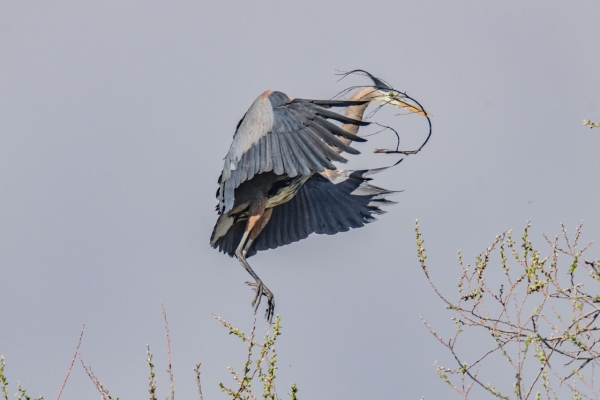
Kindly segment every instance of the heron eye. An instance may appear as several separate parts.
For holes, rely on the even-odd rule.
[[[395,93],[391,92],[388,93],[389,97],[394,98],[395,97]]]

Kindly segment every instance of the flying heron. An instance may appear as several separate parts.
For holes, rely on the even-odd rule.
[[[272,249],[304,239],[313,233],[330,235],[360,227],[375,220],[374,215],[384,213],[378,206],[395,202],[385,199],[391,191],[371,185],[367,176],[379,170],[346,171],[338,169],[332,162],[347,162],[339,153],[360,154],[349,144],[353,141],[362,142],[367,140],[356,135],[359,127],[370,124],[361,119],[370,102],[388,104],[424,115],[425,111],[383,81],[367,73],[375,85],[359,88],[349,100],[312,100],[291,98],[279,91],[266,91],[257,98],[238,124],[218,182],[217,199],[219,216],[211,236],[211,246],[237,259],[255,281],[246,283],[256,291],[252,304],[256,313],[263,295],[268,299],[265,317],[272,322],[275,303],[273,294],[248,264],[247,258],[262,250]],[[345,108],[345,115],[330,111],[334,108]],[[341,127],[330,121],[342,122]]]

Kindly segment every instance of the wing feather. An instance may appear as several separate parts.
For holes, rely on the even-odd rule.
[[[291,177],[295,177],[298,173],[294,160],[294,156],[292,151],[288,145],[288,141],[285,135],[276,133],[279,137],[279,141],[280,149],[282,156],[284,166],[285,174]]]
[[[310,175],[311,171],[321,172],[325,169],[322,162],[316,158],[313,151],[309,148],[309,144],[301,133],[301,131],[297,134],[292,134],[288,136],[289,140],[294,142],[299,152],[295,154],[300,158],[301,163],[300,163],[303,168],[301,172],[303,176],[304,175]],[[303,129],[306,130],[307,128]]]
[[[363,105],[369,101],[363,100],[354,101],[350,100],[316,100],[300,99],[296,99],[296,102],[303,102],[315,104],[325,108],[336,107],[346,107],[350,106]]]
[[[327,169],[335,169],[336,167],[328,160],[344,163],[348,161],[329,146],[321,139],[319,135],[313,127],[309,127],[306,133],[306,139],[309,140],[314,148],[318,149],[319,154],[326,158],[326,159],[329,164],[325,165]]]
[[[262,159],[258,173],[262,173],[267,171],[271,171],[273,168],[272,156],[270,144],[271,143],[270,138],[265,137],[260,139],[261,147],[261,153]]]
[[[274,208],[273,213],[270,220],[249,250],[247,256],[253,255],[258,251],[275,248],[301,240],[313,233],[330,235],[361,227],[376,220],[375,216],[384,212],[378,206],[396,203],[387,199],[383,196],[397,192],[384,189],[371,185],[367,176],[373,170],[362,170],[360,171],[345,171],[339,176],[331,180],[320,174],[315,174],[305,183],[291,200]]]
[[[331,235],[361,227],[376,220],[375,216],[386,212],[379,207],[396,203],[384,197],[395,192],[371,185],[369,175],[385,169],[375,170],[345,171],[335,170],[313,175],[300,189],[290,201],[275,207],[270,220],[250,248],[246,256],[250,257],[258,251],[277,248],[303,239],[314,233]],[[219,250],[233,256],[246,224],[246,218],[235,222],[225,235],[213,243]]]
[[[327,118],[333,119],[343,123],[347,123],[356,125],[361,126],[365,126],[371,123],[364,121],[359,121],[331,111],[327,109],[320,107],[314,107],[317,111],[317,115]],[[367,141],[363,138],[359,138],[360,141]]]
[[[318,124],[334,134],[335,135],[357,142],[366,142],[366,139],[356,135],[352,134],[336,125],[331,123],[325,119],[319,116],[315,116],[315,120]]]
[[[319,121],[315,120],[315,123],[311,127],[320,137],[323,141],[329,145],[351,154],[360,154],[360,152],[341,141],[334,135],[329,131],[327,126],[322,126]]]
[[[273,163],[273,172],[278,175],[282,175],[284,172],[284,168],[283,161],[280,149],[278,135],[272,133],[267,136],[270,138]]]
[[[336,100],[332,101],[305,100],[299,99],[292,100],[282,92],[265,92],[255,100],[238,125],[228,153],[225,158],[217,195],[219,203],[218,208],[219,214],[233,209],[235,189],[258,174],[272,171],[277,175],[286,175],[293,178],[299,174],[306,176],[328,169],[335,169],[333,162],[346,162],[345,158],[338,155],[331,147],[353,154],[358,154],[358,151],[342,142],[339,137],[360,141],[365,140],[349,133],[338,126],[327,121],[328,118],[361,126],[369,123],[352,119],[328,110],[331,107],[345,107],[358,104],[356,102]]]

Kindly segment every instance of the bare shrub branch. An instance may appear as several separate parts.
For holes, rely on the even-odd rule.
[[[57,400],[59,400],[66,385],[67,381],[69,377],[76,359],[81,345],[85,327],[85,323],[82,327],[78,343],[76,347],[75,353],[72,360],[65,378],[59,392],[57,396]]]
[[[193,369],[195,373],[195,378],[198,390],[199,396],[199,400],[203,400],[202,390],[201,386],[200,371],[201,363],[198,363]]]
[[[8,382],[7,378],[5,374],[5,358],[2,354],[0,357],[0,383],[1,393],[4,399],[8,400]],[[26,390],[20,384],[20,382],[17,382],[17,392],[14,396],[19,400],[43,400],[43,396],[38,397],[33,399],[27,394]]]
[[[5,358],[3,354],[1,357],[0,355],[0,387],[2,391],[2,396],[3,396],[5,400],[8,400],[8,381],[5,375]]]
[[[91,367],[87,367],[84,363],[80,353],[79,359],[84,370],[90,379],[101,396],[102,400],[111,400],[113,399],[108,391],[94,374]],[[114,399],[118,400],[118,398]]]
[[[156,375],[154,371],[154,365],[152,362],[153,355],[150,351],[150,348],[148,344],[147,347],[147,353],[148,357],[146,361],[150,369],[149,384],[148,382],[149,387],[148,391],[150,394],[150,400],[157,400],[156,395]]]
[[[572,235],[568,235],[566,228],[562,223],[562,235],[551,240],[545,237],[550,247],[550,253],[543,258],[529,238],[529,221],[517,245],[510,230],[497,236],[489,247],[478,255],[473,266],[465,265],[460,251],[457,258],[462,271],[458,280],[458,295],[455,302],[443,295],[431,278],[426,262],[424,243],[417,220],[415,226],[418,258],[429,284],[453,315],[452,319],[456,326],[454,335],[446,341],[422,318],[426,328],[450,353],[457,366],[453,369],[435,364],[438,374],[453,390],[464,398],[475,398],[471,390],[474,386],[500,399],[527,399],[556,398],[567,389],[576,399],[597,399],[598,395],[594,382],[594,373],[600,361],[599,336],[600,296],[593,294],[599,289],[595,285],[600,278],[600,261],[583,260],[582,256],[593,242],[580,247],[581,223]],[[469,363],[464,353],[470,349],[473,337],[491,339],[489,347]],[[507,384],[505,375],[493,375],[497,382],[488,384],[490,366],[497,366],[501,360],[515,373],[511,384]],[[565,262],[567,268],[559,268]],[[587,276],[579,271],[588,271]]]
[[[168,323],[166,311],[163,303],[161,303],[161,307],[163,316],[166,335],[167,347],[167,351],[168,361],[167,370],[166,370],[169,375],[170,388],[166,398],[168,400],[174,400],[174,379],[172,371],[171,352],[171,343]]]
[[[252,390],[252,382],[256,376],[263,385],[262,397],[271,400],[275,400],[279,399],[275,385],[275,372],[277,368],[277,353],[275,347],[276,338],[281,335],[281,318],[277,314],[273,328],[272,334],[267,327],[263,343],[260,343],[255,340],[255,335],[256,319],[254,322],[250,335],[247,336],[237,328],[213,314],[214,317],[225,327],[229,330],[229,334],[235,335],[244,342],[248,342],[248,352],[246,360],[242,368],[243,374],[238,374],[231,365],[228,366],[233,378],[237,385],[237,388],[228,387],[221,383],[219,385],[222,391],[226,392],[233,399],[257,399]],[[292,399],[297,399],[297,394],[298,390],[295,384],[292,384],[290,395]],[[254,348],[260,349],[257,357],[253,360]]]

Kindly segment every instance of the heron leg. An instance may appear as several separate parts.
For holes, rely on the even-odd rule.
[[[272,214],[273,209],[270,208],[265,210],[260,219],[254,226],[250,232],[249,237],[247,240],[242,253],[245,257],[253,242],[264,228],[267,224]]]
[[[263,295],[267,297],[268,303],[265,313],[266,319],[271,323],[274,313],[275,303],[273,294],[263,283],[256,273],[252,269],[246,259],[246,254],[252,243],[266,225],[272,213],[271,209],[265,209],[266,203],[266,199],[250,207],[248,222],[241,241],[235,253],[241,264],[252,277],[254,278],[255,282],[247,282],[248,285],[253,286],[256,293],[254,298],[252,304],[256,313],[261,301]]]

